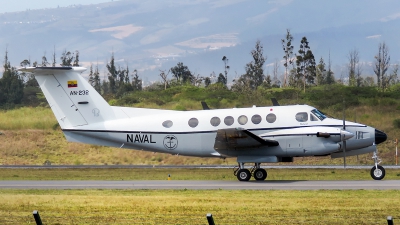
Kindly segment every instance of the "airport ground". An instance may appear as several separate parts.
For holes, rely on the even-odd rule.
[[[155,190],[146,189],[132,190],[102,189],[47,189],[43,190],[33,189],[0,189],[0,211],[3,216],[0,220],[0,224],[33,224],[32,210],[38,210],[45,224],[203,224],[207,224],[206,213],[212,213],[216,224],[385,224],[387,215],[400,219],[400,190],[326,190],[322,187],[318,190],[228,190],[224,189],[202,190],[181,189]],[[172,181],[179,180],[235,180],[231,168],[217,169],[154,168],[118,169],[9,169],[0,169],[0,176],[2,180],[118,180],[167,180],[170,173]],[[348,180],[370,180],[368,169],[268,169],[269,175],[268,180],[336,180],[340,182]],[[400,169],[387,169],[387,175],[386,180],[400,180]]]

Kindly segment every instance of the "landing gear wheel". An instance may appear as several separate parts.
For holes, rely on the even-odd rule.
[[[376,180],[380,180],[384,178],[385,176],[385,170],[382,166],[378,165],[377,167],[372,167],[370,174],[373,179]]]
[[[256,180],[261,181],[266,179],[267,177],[267,173],[265,169],[260,168],[255,170],[253,175]]]
[[[251,174],[249,170],[247,169],[240,169],[237,173],[237,177],[239,181],[249,181],[251,177]]]

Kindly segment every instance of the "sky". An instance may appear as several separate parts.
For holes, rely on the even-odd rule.
[[[0,13],[11,12],[24,11],[28,9],[36,9],[49,8],[64,7],[76,4],[77,6],[78,4],[85,5],[94,4],[113,1],[111,0],[67,0],[69,1],[61,0],[8,0],[0,0]]]

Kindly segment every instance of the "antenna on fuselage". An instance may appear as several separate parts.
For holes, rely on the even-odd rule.
[[[280,105],[277,100],[276,98],[271,98],[271,99],[273,106],[280,106]]]
[[[202,101],[201,102],[201,103],[203,110],[210,110],[210,109],[207,104],[206,102]]]

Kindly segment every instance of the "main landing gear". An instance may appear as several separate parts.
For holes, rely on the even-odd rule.
[[[371,177],[375,180],[380,180],[384,178],[385,176],[385,169],[381,166],[379,165],[377,165],[381,163],[381,159],[378,157],[377,152],[378,151],[374,151],[372,159],[373,157],[375,165],[374,168],[373,166],[370,172]]]
[[[234,168],[234,175],[237,176],[238,180],[241,181],[249,181],[252,175],[256,180],[260,181],[264,180],[267,178],[267,174],[266,170],[260,167],[260,163],[255,163],[254,167],[249,171],[249,170],[244,168],[244,163],[239,163],[239,166]]]

